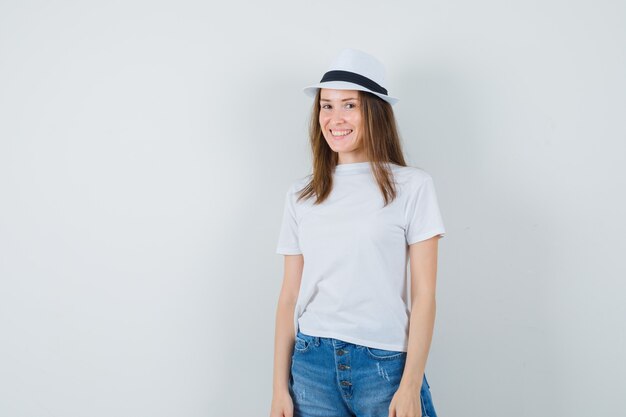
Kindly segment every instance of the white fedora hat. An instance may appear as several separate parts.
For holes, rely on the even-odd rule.
[[[305,87],[302,91],[309,96],[314,97],[318,89],[322,88],[348,90],[359,90],[371,93],[386,101],[392,105],[400,99],[389,96],[386,88],[385,71],[383,64],[374,57],[362,51],[348,48],[342,50],[334,60],[322,78],[319,83]]]

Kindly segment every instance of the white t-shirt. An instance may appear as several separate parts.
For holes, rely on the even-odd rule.
[[[401,166],[389,163],[396,182],[397,198],[383,209],[384,199],[371,170],[370,161],[337,165],[333,174],[333,188],[328,198],[320,205],[313,205],[314,198],[303,199],[296,203],[298,192],[310,181],[310,175],[297,179],[287,191],[276,253],[286,255],[303,254],[304,266],[299,293],[294,312],[294,329],[313,336],[336,338],[348,342],[380,349],[407,351],[410,313],[410,275],[407,271],[409,250],[408,245],[438,235],[444,236],[445,231],[432,178],[427,172],[419,168]]]

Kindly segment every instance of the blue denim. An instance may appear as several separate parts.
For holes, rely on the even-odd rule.
[[[289,384],[289,390],[294,406],[294,417],[388,417],[390,403],[399,386],[406,360],[406,352],[379,349],[346,342],[338,339],[313,336],[302,333],[298,328],[293,351]],[[437,417],[430,392],[430,386],[424,375],[420,392],[422,417]]]

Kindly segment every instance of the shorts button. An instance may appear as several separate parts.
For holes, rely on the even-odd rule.
[[[338,350],[337,351],[337,355],[342,356],[344,353],[345,352],[341,349],[340,349]]]

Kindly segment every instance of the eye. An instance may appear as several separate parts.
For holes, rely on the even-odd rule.
[[[352,109],[350,108],[355,108],[356,106],[356,104],[354,103],[348,103],[347,102],[346,107]],[[353,107],[348,107],[348,106],[352,106]]]
[[[326,104],[324,104],[320,106],[322,107],[320,108],[325,109],[330,107],[330,105]]]

